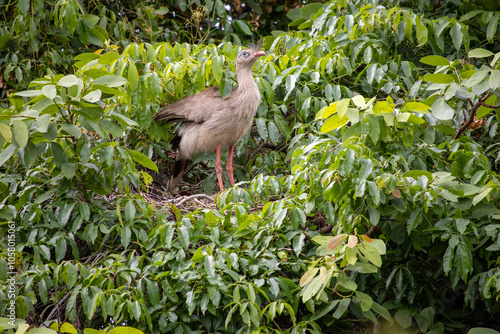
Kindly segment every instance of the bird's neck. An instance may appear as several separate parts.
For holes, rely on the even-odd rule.
[[[244,69],[239,69],[239,72],[237,69],[237,78],[238,86],[240,90],[245,90],[249,89],[253,90],[258,89],[256,84],[253,78],[251,69],[243,68]]]

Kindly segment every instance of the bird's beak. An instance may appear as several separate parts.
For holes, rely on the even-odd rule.
[[[259,57],[264,56],[266,55],[264,51],[259,51],[253,55],[255,56],[253,57]]]

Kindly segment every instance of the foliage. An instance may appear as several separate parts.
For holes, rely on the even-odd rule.
[[[286,7],[266,12],[262,33],[274,32],[263,39],[267,54],[253,69],[263,100],[256,115],[255,128],[235,148],[239,185],[218,194],[213,204],[187,211],[173,199],[165,208],[151,200],[158,187],[156,170],[163,175],[171,162],[169,141],[175,127],[155,125],[150,118],[160,106],[217,84],[224,97],[235,83],[234,59],[249,28],[242,18],[254,25],[257,15],[232,3],[227,15],[240,15],[238,20],[198,21],[200,25],[211,23],[213,31],[205,36],[193,36],[180,24],[199,3],[184,8],[180,2],[160,8],[142,5],[129,12],[110,1],[109,8],[85,9],[77,1],[42,2],[15,1],[6,7],[14,19],[3,24],[0,50],[10,50],[3,59],[6,79],[15,90],[9,96],[9,104],[0,110],[0,187],[2,232],[16,224],[16,315],[44,331],[66,325],[66,331],[123,331],[127,330],[149,332],[327,332],[358,326],[360,321],[430,333],[456,332],[485,333],[500,329],[493,321],[500,311],[500,227],[498,162],[500,158],[498,142],[500,61],[497,27],[500,15],[476,4],[459,5],[443,1],[438,9],[429,0],[404,8],[369,1],[349,2],[340,0],[293,9]],[[187,178],[190,183],[202,183],[201,192],[213,193],[215,177],[197,164]],[[50,35],[59,36],[62,45],[53,45],[52,66],[33,49]],[[272,18],[286,11],[291,22],[289,32],[277,31]],[[10,261],[3,252],[0,261],[0,283],[7,287]],[[161,37],[183,29],[179,43],[158,42]],[[31,43],[32,57],[21,57],[16,45]],[[0,310],[6,310],[9,300],[3,288],[0,293]],[[205,2],[205,8],[222,11],[221,1]],[[169,28],[162,28],[174,12],[180,14]],[[26,16],[35,23],[20,27]],[[35,60],[40,64],[36,71],[29,68]]]
[[[54,1],[40,0],[2,0],[0,6],[0,86],[3,90],[0,96],[0,103],[5,107],[9,93],[28,88],[28,84],[37,78],[58,73],[72,73],[74,55],[99,49],[113,44],[123,48],[132,42],[146,41],[153,44],[159,42],[199,43],[203,42],[212,43],[216,40],[231,40],[239,44],[251,40],[253,35],[268,35],[271,30],[284,29],[289,21],[284,14],[300,4],[295,1],[290,1],[285,5],[274,5],[270,2],[258,3],[253,2],[243,5],[239,2],[231,0],[195,1],[173,0],[159,3],[140,0],[128,1],[125,6],[122,1],[110,0],[100,2],[96,1],[61,0]]]

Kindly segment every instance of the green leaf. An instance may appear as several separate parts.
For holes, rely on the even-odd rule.
[[[369,115],[368,119],[369,121],[369,135],[375,145],[378,141],[380,136],[380,127],[379,118],[380,117],[376,116]]]
[[[63,163],[61,166],[61,170],[63,174],[67,179],[71,179],[74,177],[76,170],[76,168],[75,163]]]
[[[303,6],[300,10],[300,12],[302,16],[305,20],[309,20],[313,14],[316,14],[322,7],[323,9],[324,4],[320,3],[313,3]]]
[[[359,251],[372,263],[379,268],[382,264],[382,259],[377,249],[366,243],[363,243],[362,245],[358,247]]]
[[[475,206],[483,200],[493,189],[494,188],[488,188],[484,190],[479,194],[474,197],[472,201],[472,204]]]
[[[32,329],[27,333],[32,334],[58,334],[58,332],[53,330],[49,328],[44,327],[40,327],[38,328],[34,328]]]
[[[426,44],[428,40],[428,30],[422,22],[418,16],[416,16],[415,20],[416,26],[416,30],[418,45],[418,47],[420,47]]]
[[[94,53],[82,53],[84,54],[80,54],[74,57],[75,60],[94,60],[100,58],[100,56],[98,54]]]
[[[336,310],[332,315],[334,318],[339,319],[341,318],[347,309],[351,301],[351,298],[345,298],[341,300]]]
[[[76,76],[74,75],[66,75],[58,81],[57,85],[68,88],[78,84],[78,80]]]
[[[122,86],[128,82],[129,81],[125,78],[120,76],[110,75],[106,75],[98,78],[94,81],[94,85],[97,84],[104,85],[110,87],[118,87]]]
[[[399,309],[396,313],[394,317],[395,317],[395,319],[398,323],[403,329],[409,328],[412,324],[412,319],[410,311],[407,309]]]
[[[470,58],[480,58],[489,57],[493,55],[494,55],[491,51],[484,49],[480,48],[476,48],[469,51],[468,56]]]
[[[57,90],[55,85],[46,85],[42,87],[42,93],[48,98],[52,100],[57,96]]]
[[[454,78],[451,75],[439,73],[434,73],[436,74],[427,74],[424,76],[424,80],[431,82],[442,84],[447,84],[453,82],[454,82]]]
[[[444,57],[436,55],[431,55],[429,56],[424,57],[419,61],[422,63],[433,66],[449,66],[451,62]]]
[[[452,39],[453,44],[457,51],[461,48],[463,39],[463,34],[461,25],[457,22],[452,28],[450,32]]]
[[[349,265],[345,268],[346,270],[361,273],[376,273],[378,270],[378,268],[371,264],[357,261],[355,265]]]
[[[453,235],[449,240],[449,244],[443,256],[443,270],[446,275],[450,272],[454,258],[454,251],[459,240],[459,238],[457,235]]]
[[[92,91],[87,94],[84,96],[83,97],[84,100],[88,102],[93,103],[100,101],[102,95],[102,91],[99,89]]]
[[[121,243],[126,250],[131,241],[131,234],[132,232],[129,226],[123,226],[121,230],[120,236],[121,238]]]
[[[56,142],[51,142],[51,147],[54,158],[54,162],[57,168],[61,169],[63,164],[67,163],[67,155],[66,153],[60,144]]]
[[[497,331],[493,329],[480,327],[476,327],[471,329],[466,333],[469,334],[500,334],[500,332]]]
[[[134,222],[135,217],[136,213],[136,209],[134,204],[133,201],[128,201],[125,206],[125,220],[127,223],[132,225]]]
[[[433,308],[431,307],[427,307],[415,315],[415,319],[421,332],[426,333],[430,327],[434,324],[434,318],[435,312]]]
[[[268,136],[268,130],[266,126],[266,120],[262,118],[257,118],[255,121],[259,135],[262,139],[263,140],[267,140]]]
[[[204,262],[204,268],[208,275],[212,277],[215,276],[215,267],[214,260],[212,255],[209,255],[205,257]]]
[[[12,34],[2,34],[4,35],[0,36],[0,50],[4,49],[8,44],[9,42],[12,38]]]
[[[500,86],[500,70],[492,70],[491,73],[489,80],[489,85],[493,90],[499,88]]]
[[[454,113],[455,115],[454,111],[447,103],[443,98],[437,98],[434,102],[431,107],[431,111],[432,113],[437,119],[442,120],[449,120],[453,119]]]
[[[279,141],[280,137],[280,133],[278,128],[274,122],[273,121],[269,121],[271,122],[268,122],[268,131],[270,140],[275,143]]]
[[[487,70],[480,70],[475,73],[467,80],[466,85],[466,86],[470,88],[475,86],[481,83],[486,77],[490,72]]]
[[[302,292],[302,302],[304,303],[306,302],[318,293],[324,283],[317,277],[315,277],[305,288]]]
[[[30,0],[19,0],[18,5],[18,7],[21,12],[23,16],[27,16],[28,12],[30,8]]]
[[[285,87],[287,94],[287,95],[291,93],[295,87],[295,86],[297,79],[294,75],[290,75],[286,77]]]
[[[386,308],[379,304],[375,302],[372,303],[371,309],[373,310],[380,315],[386,320],[388,321],[392,321],[392,318],[390,313]]]
[[[133,91],[137,90],[139,83],[139,76],[138,71],[134,63],[130,61],[128,67],[128,82],[129,80],[131,90]]]
[[[111,51],[100,56],[98,63],[104,65],[108,65],[110,64],[119,58],[120,58],[120,56],[117,52],[113,51]]]
[[[190,242],[189,233],[187,227],[183,225],[184,226],[180,226],[178,230],[178,235],[179,241],[184,249],[187,249],[189,246]]]
[[[150,84],[149,86],[151,90],[151,95],[154,97],[158,97],[162,90],[161,83],[159,76],[156,72],[153,72],[151,75],[150,80]]]
[[[490,43],[493,43],[495,35],[496,35],[497,28],[500,16],[500,13],[498,13],[492,17],[489,22],[487,27],[487,31],[486,35],[487,39]]]
[[[356,297],[355,299],[359,301],[361,309],[361,310],[366,312],[367,311],[372,307],[373,303],[373,299],[368,295],[359,291],[356,291]]]
[[[367,179],[371,174],[373,170],[373,164],[372,160],[368,159],[362,159],[361,162],[361,167],[359,171],[359,177],[357,181],[358,183]]]
[[[213,55],[212,58],[212,70],[214,77],[218,83],[221,79],[223,74],[223,68],[222,70],[221,60],[219,56],[217,55]]]
[[[305,243],[305,237],[306,237],[304,233],[301,233],[293,239],[293,249],[296,255],[299,256]]]
[[[145,167],[156,172],[158,172],[158,168],[154,162],[149,158],[145,155],[137,151],[131,150],[127,150],[127,151],[131,157],[135,162],[140,164]]]
[[[81,132],[80,128],[72,123],[67,122],[63,122],[61,125],[61,131],[63,131],[69,135],[70,135],[76,138],[77,139],[81,137]]]
[[[28,129],[24,121],[19,120],[15,120],[12,122],[13,130],[12,128],[13,138],[14,142],[21,148],[23,148],[27,145],[28,139]]]
[[[51,189],[37,196],[34,202],[35,204],[39,204],[44,202],[50,198],[55,194],[57,193],[58,189]]]
[[[456,268],[457,268],[460,275],[464,282],[467,282],[467,277],[469,272],[472,271],[472,267],[473,263],[472,258],[472,253],[468,247],[464,242],[460,242],[457,246],[455,256],[455,261],[454,263]]]
[[[241,31],[245,34],[249,36],[253,35],[252,34],[252,32],[250,28],[246,22],[241,20],[235,20],[234,23],[235,26]]]
[[[111,134],[115,137],[121,137],[125,134],[121,127],[114,122],[108,119],[103,119],[99,122],[102,127],[102,129]]]

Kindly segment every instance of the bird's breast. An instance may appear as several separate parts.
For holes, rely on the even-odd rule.
[[[251,126],[260,102],[261,96],[256,84],[254,83],[246,88],[239,86],[236,94],[232,95],[227,99],[227,103],[221,107],[202,123],[183,123],[181,130],[181,141],[179,147],[179,153],[182,158],[188,159],[194,155],[202,152],[209,153],[215,151],[218,145],[224,148],[234,145],[244,136]]]

